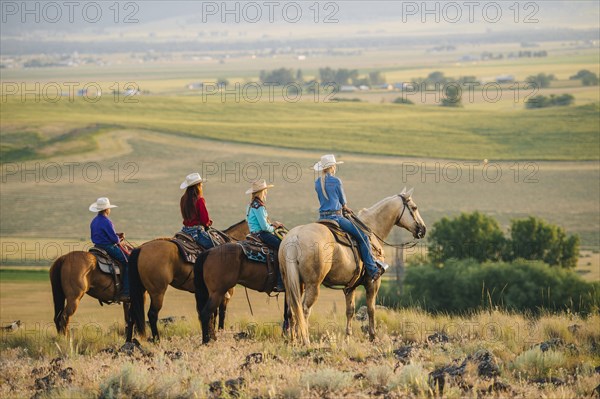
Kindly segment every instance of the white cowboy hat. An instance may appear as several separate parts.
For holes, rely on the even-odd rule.
[[[109,199],[105,197],[99,197],[96,202],[91,204],[89,208],[90,212],[98,212],[103,210],[118,207],[115,205],[111,205]]]
[[[265,179],[261,179],[263,180],[256,181],[252,183],[252,187],[248,190],[247,189],[246,194],[252,194],[263,190],[269,188],[274,187],[274,185],[267,184]]]
[[[332,154],[328,154],[321,157],[321,161],[316,163],[312,168],[316,171],[321,171],[327,168],[335,165],[345,163],[342,161],[336,161],[335,156]]]
[[[203,180],[200,175],[199,173],[194,173],[187,175],[185,181],[180,185],[180,189],[186,189],[186,188],[199,183],[203,182]]]

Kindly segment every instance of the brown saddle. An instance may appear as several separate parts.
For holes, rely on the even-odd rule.
[[[121,264],[117,260],[112,257],[104,250],[100,248],[96,247],[91,247],[88,252],[94,255],[96,259],[99,270],[104,273],[111,275],[113,279],[115,286],[115,297],[110,301],[98,300],[101,306],[105,303],[109,304],[115,302],[119,302],[118,296],[121,291]]]
[[[198,244],[191,235],[190,235],[179,230],[170,241],[176,244],[179,250],[180,254],[186,262],[195,263],[198,255],[207,249]],[[215,246],[222,245],[230,240],[226,234],[210,227],[207,231],[209,234]]]
[[[338,243],[344,246],[350,247],[352,251],[355,260],[356,266],[355,272],[352,278],[344,288],[346,290],[355,287],[365,273],[365,270],[362,263],[356,239],[342,229],[337,221],[328,219],[322,219],[317,222],[329,228]],[[325,280],[322,284],[330,288],[337,288],[329,284]]]
[[[178,248],[180,254],[185,261],[191,263],[195,263],[198,255],[206,249],[201,247],[194,239],[191,235],[180,231],[180,232],[175,233],[174,237],[169,240],[176,244]]]
[[[106,251],[97,247],[93,247],[88,250],[96,257],[96,258],[99,269],[106,274],[117,275],[121,275],[121,266],[119,262],[115,259],[110,256]]]
[[[248,260],[265,264],[267,268],[267,276],[263,288],[260,292],[265,292],[269,294],[272,292],[277,282],[277,273],[279,266],[277,251],[269,247],[261,241],[259,237],[252,234],[247,234],[246,240],[238,242]]]

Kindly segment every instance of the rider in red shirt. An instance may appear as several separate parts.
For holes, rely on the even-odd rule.
[[[212,248],[214,244],[207,230],[212,224],[206,205],[205,200],[203,196],[202,179],[199,173],[193,173],[185,177],[185,181],[179,187],[186,190],[180,201],[180,208],[183,221],[183,226],[182,231],[192,236],[199,245],[205,249]]]

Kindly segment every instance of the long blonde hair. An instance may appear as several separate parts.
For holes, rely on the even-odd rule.
[[[265,202],[266,200],[266,193],[267,189],[262,189],[264,190],[261,190],[251,194],[251,202],[255,199],[253,198],[258,198],[260,201]]]
[[[324,196],[328,201],[329,199],[325,187],[325,179],[327,174],[335,175],[336,169],[335,165],[334,165],[327,168],[323,169],[322,173],[320,177],[320,183],[322,192]]]

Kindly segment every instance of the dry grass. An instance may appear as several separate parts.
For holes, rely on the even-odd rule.
[[[93,337],[76,330],[71,339],[57,338],[53,331],[37,338],[27,327],[1,336],[0,397],[86,397],[115,398],[148,397],[190,398],[206,396],[303,398],[388,395],[392,397],[420,397],[440,394],[430,376],[431,372],[442,367],[459,364],[468,357],[487,349],[498,366],[498,375],[491,379],[479,376],[477,364],[468,361],[460,377],[445,376],[444,397],[475,397],[496,384],[506,389],[496,393],[500,396],[533,397],[573,397],[589,395],[598,383],[595,368],[600,361],[598,314],[584,320],[575,315],[549,315],[536,319],[500,312],[484,312],[462,317],[436,316],[414,310],[394,311],[378,310],[379,333],[376,342],[369,342],[357,321],[354,338],[348,339],[343,334],[343,317],[323,310],[310,320],[322,327],[313,331],[313,345],[307,348],[291,344],[271,327],[273,317],[251,322],[244,316],[230,315],[235,329],[220,334],[217,342],[204,346],[200,344],[199,327],[196,320],[185,320],[168,327],[162,327],[163,339],[159,344],[142,343],[142,349],[129,354],[119,351],[123,338],[116,332]],[[434,342],[428,337],[436,332],[444,333],[449,341]],[[402,359],[393,351],[411,345],[410,355]],[[240,331],[248,331],[247,337],[241,339],[233,334]],[[52,367],[51,360],[59,357],[64,360]]]

